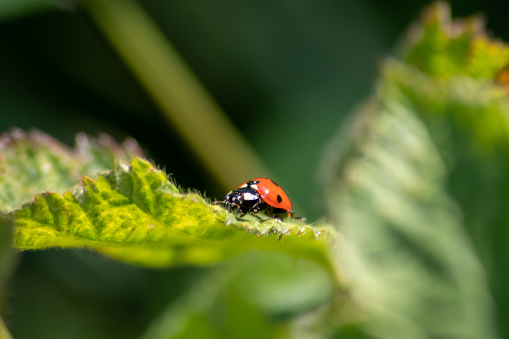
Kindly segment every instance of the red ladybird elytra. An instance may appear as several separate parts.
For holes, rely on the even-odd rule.
[[[249,213],[253,214],[262,211],[267,211],[271,217],[280,220],[280,217],[288,217],[293,216],[292,205],[290,200],[282,188],[272,180],[267,178],[255,178],[244,183],[228,193],[225,197],[225,200],[221,202],[228,207],[235,210],[244,216]]]

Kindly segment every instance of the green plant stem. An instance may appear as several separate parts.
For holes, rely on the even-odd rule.
[[[180,134],[190,148],[224,188],[229,189],[251,177],[269,176],[269,173],[244,139],[214,101],[149,16],[137,2],[132,0],[89,0],[86,5],[91,16],[106,37],[151,97],[160,108],[169,124]]]
[[[0,339],[12,339],[12,337],[7,328],[5,324],[1,318],[0,319]]]

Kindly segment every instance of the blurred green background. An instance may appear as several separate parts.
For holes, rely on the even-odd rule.
[[[410,4],[399,1],[327,1],[294,3],[289,1],[243,2],[157,1],[140,1],[145,10],[149,13],[264,162],[278,178],[287,192],[300,208],[297,212],[313,220],[324,213],[316,177],[317,170],[324,145],[330,140],[344,119],[360,101],[370,95],[376,75],[377,61],[392,50],[412,21],[416,19],[427,2],[421,1]],[[167,123],[79,3],[50,1],[64,4],[67,10],[43,8],[24,15],[8,12],[10,0],[3,0],[0,28],[1,53],[0,102],[0,131],[8,131],[12,125],[25,129],[35,127],[72,146],[75,134],[81,131],[94,135],[103,130],[120,139],[128,135],[137,139],[156,163],[167,168],[181,185],[197,189],[216,199],[222,198],[225,192],[193,156]],[[500,2],[456,2],[451,3],[454,16],[465,16],[480,12],[486,14],[488,28],[503,40],[509,40],[509,32]]]
[[[350,0],[344,1],[185,1],[146,0],[139,2],[150,15],[271,171],[278,179],[298,208],[295,212],[313,221],[325,215],[317,174],[324,148],[356,105],[371,94],[376,76],[377,61],[392,51],[407,28],[428,2]],[[120,140],[129,135],[137,139],[155,163],[167,169],[182,186],[204,191],[213,199],[221,199],[226,193],[180,139],[109,44],[91,17],[78,1],[26,1],[27,8],[20,8],[14,0],[0,0],[0,132],[7,132],[13,125],[24,129],[37,128],[72,146],[76,133],[82,131],[94,135],[105,131]],[[180,268],[156,271],[127,266],[84,251],[44,251],[17,255],[18,265],[8,290],[4,318],[15,338],[137,338],[150,321],[202,279],[209,279],[212,268]],[[503,40],[509,41],[508,4],[501,1],[456,1],[450,2],[454,16],[466,16],[480,12],[486,15],[488,29]],[[285,319],[293,312],[262,304],[265,311],[270,310],[271,319]],[[311,307],[325,297],[319,294],[316,300],[307,301],[295,309]],[[284,281],[299,273],[291,272],[277,279]],[[281,269],[275,264],[274,273]]]

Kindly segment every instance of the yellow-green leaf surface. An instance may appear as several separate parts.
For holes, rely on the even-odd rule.
[[[36,194],[47,191],[61,193],[65,192],[80,182],[83,175],[95,177],[102,171],[110,170],[116,166],[116,162],[124,160],[130,161],[134,156],[143,156],[136,142],[130,138],[122,144],[118,144],[110,137],[104,134],[96,138],[90,138],[83,134],[78,134],[75,149],[71,149],[44,133],[35,130],[28,133],[18,129],[14,129],[9,133],[2,134],[0,141],[0,212],[4,213],[20,207],[22,203],[33,200]]]
[[[191,193],[183,194],[167,178],[165,173],[156,169],[148,162],[136,157],[130,165],[121,165],[115,170],[94,180],[85,176],[82,184],[61,195],[57,193],[45,193],[37,195],[35,201],[10,214],[15,220],[15,246],[22,250],[42,249],[52,247],[86,247],[125,261],[153,267],[159,267],[177,264],[209,264],[251,249],[279,251],[305,257],[329,266],[328,253],[333,237],[331,229],[317,229],[306,226],[273,220],[241,222],[220,206],[211,204],[198,194]]]

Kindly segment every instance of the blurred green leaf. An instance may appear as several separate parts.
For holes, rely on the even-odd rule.
[[[206,264],[219,261],[250,249],[280,251],[312,259],[332,269],[328,254],[335,233],[330,229],[312,228],[304,225],[279,222],[272,219],[264,221],[241,222],[221,207],[210,204],[197,193],[182,194],[167,178],[165,173],[156,169],[148,162],[136,157],[131,166],[121,165],[114,171],[100,176],[96,181],[85,176],[82,184],[61,195],[57,193],[45,193],[37,195],[35,202],[27,204],[8,215],[15,219],[15,247],[24,250],[41,249],[51,247],[87,247],[125,261],[153,267],[158,267],[179,264]]]
[[[494,81],[497,76],[509,63],[509,45],[489,38],[481,25],[467,42],[467,50],[464,57],[468,64],[478,66],[474,68],[467,68],[464,74],[471,77],[451,77],[446,81],[437,82],[433,78],[447,78],[449,74],[440,74],[425,68],[423,73],[394,62],[386,64],[384,76],[387,80],[385,89],[406,98],[406,103],[425,123],[446,166],[447,174],[446,189],[461,208],[464,229],[474,247],[488,277],[489,286],[496,306],[496,319],[499,332],[502,337],[509,337],[509,325],[506,320],[509,316],[509,295],[506,291],[509,281],[509,273],[505,270],[509,263],[509,250],[506,244],[509,243],[509,182],[507,174],[509,170],[509,98],[505,89]],[[451,24],[457,28],[453,31],[449,30],[449,20],[443,15],[436,25],[444,36],[451,40],[469,29],[462,21],[455,21]],[[485,68],[484,77],[477,79],[481,68]]]
[[[333,217],[345,238],[340,259],[353,300],[366,315],[366,332],[380,338],[426,338],[430,337],[465,338],[494,338],[491,303],[486,278],[462,227],[461,213],[445,189],[445,167],[425,128],[410,110],[392,97],[383,97],[377,105],[369,106],[361,117],[350,147],[340,162],[340,175],[333,181],[335,190],[329,192],[330,209]]]
[[[0,315],[4,314],[3,313],[5,293],[5,289],[13,267],[13,263],[14,259],[12,251],[12,225],[9,221],[0,219]],[[12,338],[5,325],[1,317],[0,318],[0,339],[8,339]]]
[[[46,134],[35,130],[28,133],[18,129],[14,129],[9,133],[3,134],[0,138],[0,174],[0,212],[8,212],[33,199],[37,193],[48,191],[62,193],[70,189],[80,181],[82,176],[86,175],[95,177],[100,172],[112,169],[116,166],[116,162],[124,160],[130,161],[134,156],[144,156],[134,139],[127,139],[123,144],[119,144],[106,134],[102,134],[97,138],[90,138],[83,134],[78,134],[76,141],[76,148],[72,150]]]
[[[12,337],[10,333],[8,331],[2,319],[0,317],[0,339],[12,339]]]
[[[11,18],[18,17],[52,9],[56,9],[64,7],[69,6],[70,2],[69,0],[2,0],[0,3],[0,19],[7,19]]]
[[[180,302],[170,306],[166,312],[153,323],[143,338],[147,339],[182,338],[285,338],[294,331],[291,319],[298,320],[301,314],[309,313],[317,307],[328,303],[333,293],[333,287],[326,271],[315,263],[279,253],[251,252],[234,259],[199,282],[189,295],[183,296]]]
[[[493,80],[496,73],[509,63],[509,49],[506,44],[498,40],[491,39],[485,31],[482,17],[474,16],[460,20],[452,20],[448,4],[437,2],[427,8],[423,13],[420,21],[410,30],[402,52],[405,63],[416,66],[425,73],[439,79],[447,79],[453,77],[465,75],[473,78]]]
[[[466,21],[450,22],[448,7],[436,3],[425,12],[424,20],[411,31],[411,44],[404,48],[406,64],[395,60],[387,60],[382,67],[382,76],[374,99],[367,104],[330,154],[328,180],[328,199],[331,213],[345,238],[340,257],[345,278],[350,287],[353,301],[361,311],[363,332],[379,338],[483,338],[506,337],[509,333],[505,319],[509,316],[509,298],[506,290],[509,280],[506,268],[509,263],[509,240],[508,223],[509,183],[507,177],[509,170],[509,101],[506,93],[495,82],[495,76],[509,61],[509,49],[502,43],[488,39],[475,18]]]
[[[3,306],[4,292],[5,288],[13,266],[12,243],[12,235],[13,231],[12,227],[12,223],[6,220],[0,219],[0,312]]]

